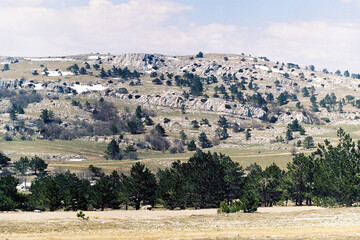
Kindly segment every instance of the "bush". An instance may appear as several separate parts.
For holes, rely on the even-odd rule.
[[[117,92],[121,94],[128,94],[128,90],[125,88],[119,88]]]
[[[331,122],[330,121],[330,119],[326,117],[322,118],[321,119],[321,120],[327,123]]]
[[[175,144],[169,148],[169,152],[172,154],[178,153],[182,153],[184,152],[184,148],[182,143],[180,142],[175,142],[177,143],[173,143]]]
[[[7,134],[5,134],[3,138],[5,142],[6,141],[12,141],[13,140],[11,136]]]
[[[133,160],[137,160],[138,159],[138,155],[137,152],[129,152],[131,153],[127,153],[126,156],[128,159]]]
[[[241,210],[241,202],[237,201],[234,201],[229,204],[228,204],[223,201],[222,201],[218,210],[216,211],[219,213],[233,213],[237,212]]]
[[[164,83],[158,78],[157,78],[152,81],[155,85],[161,85]]]
[[[197,148],[196,144],[194,140],[191,140],[187,145],[188,152],[189,151],[196,151],[197,149]]]
[[[150,133],[145,136],[145,141],[149,143],[150,143],[152,149],[155,150],[162,151],[167,150],[170,146],[170,144],[168,140],[164,137],[156,133]]]
[[[196,55],[196,58],[203,58],[203,54],[204,53],[200,52]]]

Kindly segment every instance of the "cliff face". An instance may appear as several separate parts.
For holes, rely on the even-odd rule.
[[[266,115],[266,112],[260,108],[252,107],[247,105],[237,104],[227,102],[222,99],[212,98],[207,99],[205,98],[191,98],[186,100],[178,94],[174,93],[165,93],[161,95],[143,95],[121,94],[114,94],[115,97],[128,102],[146,107],[150,107],[158,106],[171,108],[180,109],[184,106],[185,110],[200,111],[206,111],[211,112],[224,113],[234,115],[238,117],[251,117],[261,119],[265,119]]]

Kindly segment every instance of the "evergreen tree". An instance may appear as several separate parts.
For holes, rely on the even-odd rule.
[[[185,143],[186,138],[187,140],[187,136],[184,131],[185,130],[181,130],[180,133],[180,138],[183,143]]]
[[[196,58],[203,58],[203,53],[200,51],[196,56]]]
[[[29,167],[33,172],[34,170],[34,172],[36,176],[39,171],[41,173],[44,172],[48,165],[49,164],[46,164],[44,160],[36,156],[32,158],[29,163]]]
[[[14,121],[17,120],[17,114],[15,110],[13,108],[10,113],[10,120]]]
[[[193,120],[191,123],[192,127],[198,129],[196,128],[200,128],[199,123],[197,120]]]
[[[219,127],[223,128],[227,128],[229,124],[227,119],[223,116],[220,116],[218,122]]]
[[[247,141],[251,139],[251,130],[249,129],[247,129],[245,133],[245,138]]]
[[[46,175],[39,178],[36,178],[32,183],[30,190],[32,194],[30,196],[30,205],[37,209],[54,211],[60,208],[62,204],[62,200],[59,196],[59,190],[54,178],[48,175]]]
[[[11,160],[10,158],[6,156],[1,152],[0,153],[0,169],[4,169],[3,168],[8,166],[8,165]]]
[[[194,140],[192,140],[188,143],[187,147],[188,151],[196,151],[197,149],[197,148],[196,144]]]
[[[106,208],[115,208],[115,209],[119,208],[121,203],[125,202],[125,197],[123,193],[123,186],[121,182],[121,178],[117,172],[113,171],[110,175],[101,174],[99,179],[97,180],[95,185],[91,188],[92,204],[95,208],[99,208],[102,212]]]
[[[272,93],[269,93],[266,97],[266,102],[271,103],[274,101],[274,97]]]
[[[227,133],[227,128],[217,128],[215,132],[217,136],[220,140],[224,140],[228,138],[229,136],[228,131]]]
[[[278,104],[281,106],[286,104],[288,103],[287,99],[288,101],[288,94],[286,93],[280,93],[280,94],[277,99]]]
[[[40,119],[41,119],[43,123],[47,124],[52,122],[53,120],[54,122],[54,114],[52,110],[44,109],[42,109],[41,112]]]
[[[200,132],[199,138],[198,136],[200,146],[203,148],[210,148],[212,145],[210,141],[210,139],[209,141],[205,133],[203,131],[201,134]]]
[[[85,68],[83,67],[82,66],[79,72],[79,74],[83,75],[87,74],[87,72]]]
[[[170,169],[160,170],[158,171],[157,175],[159,179],[159,185],[157,191],[159,197],[166,208],[172,210],[178,207],[185,210],[186,205],[187,195],[186,180],[184,179],[182,167],[181,162],[177,161],[172,163],[172,167]]]
[[[289,129],[287,129],[286,134],[286,138],[288,141],[293,140],[293,138],[292,131]]]
[[[154,129],[156,133],[157,133],[161,136],[164,136],[165,134],[165,129],[159,124],[157,124]]]
[[[116,125],[114,124],[112,124],[109,128],[109,129],[112,134],[113,135],[117,134],[119,131]]]
[[[129,201],[130,201],[130,205],[134,206],[136,210],[140,209],[141,204],[149,204],[153,206],[155,205],[155,193],[157,188],[157,184],[155,176],[152,172],[141,163],[137,162],[137,163],[133,165],[130,171],[130,177],[123,175],[123,180],[125,188],[126,195]]]
[[[115,140],[116,139],[112,139],[112,141],[108,144],[107,149],[105,152],[106,156],[105,157],[106,159],[121,160],[123,157],[118,144]]]
[[[308,90],[305,86],[302,90],[302,93],[303,97],[309,97],[310,95]]]
[[[303,147],[306,149],[309,149],[313,147],[314,147],[314,142],[313,137],[309,136],[308,136],[304,139],[303,143]]]
[[[288,197],[297,205],[302,205],[304,200],[306,199],[307,205],[311,205],[311,200],[313,193],[313,184],[314,166],[314,162],[312,157],[308,157],[301,153],[294,158],[292,162],[287,164],[287,173],[284,182],[284,186],[287,191]]]
[[[20,160],[14,163],[14,168],[15,170],[23,175],[25,175],[25,174],[29,168],[29,163],[30,163],[28,158],[26,157],[20,157]]]
[[[134,119],[130,121],[127,124],[127,131],[131,133],[132,134],[138,134],[143,132],[144,131],[144,127],[142,123],[139,119]]]
[[[101,68],[100,75],[98,75],[102,78],[104,78],[108,77],[108,75],[104,69],[105,68]]]
[[[70,171],[66,171],[68,172],[57,174],[54,178],[55,189],[57,190],[57,197],[61,200],[61,204],[58,208],[62,208],[65,210],[71,210],[76,211],[80,209],[82,210],[86,210],[88,209],[90,194],[90,184],[88,180],[84,179],[79,179],[75,173],[70,173]]]
[[[16,188],[19,182],[16,178],[10,175],[6,175],[8,176],[1,177],[0,180],[0,211],[12,211],[19,208],[23,207],[22,205],[25,201],[25,199],[18,193]]]
[[[9,64],[4,64],[4,66],[3,71],[7,71],[10,70]]]
[[[138,105],[135,111],[135,114],[138,119],[141,119],[143,117],[143,113],[142,109],[140,105]]]
[[[315,153],[315,161],[314,186],[319,199],[318,204],[324,206],[337,204],[339,205],[352,206],[352,204],[359,201],[359,187],[360,181],[359,177],[360,167],[359,160],[360,152],[358,144],[355,144],[349,134],[347,134],[340,128],[337,133],[340,142],[335,146],[331,145],[327,139],[324,145],[320,145]]]

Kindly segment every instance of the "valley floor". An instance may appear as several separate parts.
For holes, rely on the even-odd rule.
[[[149,240],[158,239],[279,239],[360,239],[360,208],[333,208],[329,209],[313,207],[274,207],[272,208],[260,208],[258,212],[249,214],[242,213],[228,214],[217,214],[216,209],[173,211],[156,210],[150,211],[121,211],[85,212],[86,216],[89,216],[89,220],[81,220],[76,217],[76,212],[49,212],[37,213],[31,212],[17,213],[13,212],[7,213],[0,213],[0,239],[15,240],[23,239],[32,240],[39,240],[46,239],[61,240],[70,239],[74,240],[91,239],[109,240],[116,239],[145,239]]]

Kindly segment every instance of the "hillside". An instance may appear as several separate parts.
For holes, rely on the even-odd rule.
[[[196,56],[168,56],[156,54],[130,54],[116,55],[93,54],[75,56],[30,58],[2,57],[0,77],[0,131],[1,136],[0,149],[14,160],[22,156],[40,156],[49,162],[52,168],[67,168],[80,171],[92,163],[107,170],[118,169],[127,171],[136,157],[143,161],[152,169],[167,166],[176,159],[185,160],[193,153],[186,148],[192,139],[199,148],[199,136],[203,131],[211,143],[203,149],[224,152],[245,166],[255,161],[264,167],[274,162],[284,168],[294,152],[313,150],[303,144],[306,137],[312,136],[316,144],[335,137],[337,128],[342,127],[352,133],[358,132],[360,99],[357,99],[360,84],[360,80],[336,74],[314,71],[309,67],[304,69],[293,63],[282,63],[270,61],[266,57],[226,54],[207,54]],[[121,161],[105,160],[104,155],[107,145],[115,137],[124,151]],[[287,128],[296,119],[305,131],[293,130],[291,138],[287,138]],[[129,146],[134,146],[133,154],[127,154],[125,150]],[[43,118],[45,108],[49,114],[48,119]],[[159,123],[165,132],[154,128]]]

